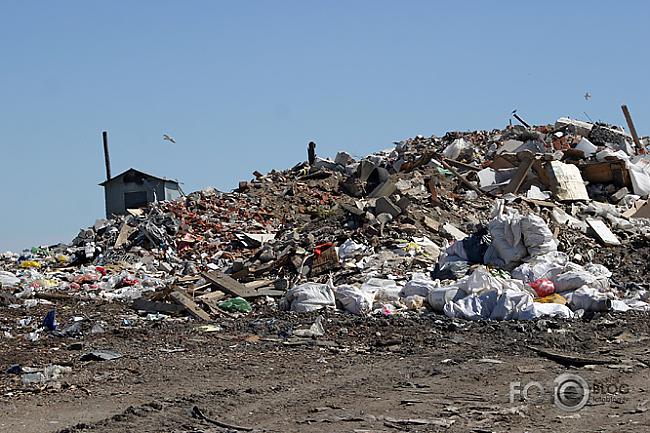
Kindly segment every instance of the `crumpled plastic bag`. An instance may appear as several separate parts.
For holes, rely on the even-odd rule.
[[[469,262],[465,261],[447,261],[443,263],[437,263],[433,271],[431,272],[432,278],[439,280],[456,280],[462,278],[466,275],[470,268]]]
[[[574,317],[574,313],[565,305],[560,304],[556,303],[547,303],[533,302],[533,312],[534,318],[548,316],[552,317],[559,318],[569,319]]]
[[[569,303],[574,311],[580,309],[585,311],[602,312],[609,311],[612,307],[612,301],[605,293],[601,292],[596,289],[585,286],[576,290],[566,297],[569,299]]]
[[[0,271],[0,286],[7,288],[18,286],[20,282],[20,278],[16,277],[13,273],[6,271]]]
[[[528,262],[522,264],[516,268],[511,273],[512,277],[528,283],[544,278],[551,279],[563,272],[568,261],[568,257],[565,253],[554,251],[534,258]]]
[[[317,310],[326,307],[336,307],[335,298],[331,285],[327,284],[309,283],[305,283],[289,289],[280,302],[280,308],[297,312],[308,312]]]
[[[528,250],[528,254],[532,257],[556,251],[558,245],[551,231],[545,221],[541,217],[531,214],[521,218],[521,228],[524,244]]]
[[[232,312],[236,312],[247,313],[252,311],[252,307],[250,303],[244,299],[240,297],[236,297],[221,302],[217,305],[222,309],[226,311]]]
[[[467,141],[462,138],[456,139],[443,150],[443,157],[454,160],[458,159],[463,153],[469,150],[473,149],[473,145]]]
[[[504,267],[519,263],[527,254],[526,247],[522,241],[521,221],[521,217],[516,210],[506,209],[506,211],[497,215],[489,222],[488,226],[492,239],[492,243],[486,252],[486,258],[491,257],[491,263],[485,260],[486,263]],[[498,259],[494,261],[494,254],[489,253],[491,249],[496,250]]]
[[[356,242],[351,239],[348,239],[340,245],[337,250],[338,255],[339,259],[343,261],[347,259],[363,253],[369,249],[369,247],[365,245]]]
[[[400,297],[404,298],[415,295],[421,296],[427,298],[430,292],[440,286],[439,280],[433,280],[427,277],[426,274],[414,274],[413,278],[407,282],[400,292]]]
[[[609,287],[609,280],[601,274],[597,275],[589,272],[583,269],[574,269],[560,274],[555,277],[549,278],[553,281],[556,293],[560,293],[577,289],[583,286],[587,286],[595,288],[606,289]]]
[[[467,295],[462,291],[461,291],[455,286],[449,286],[447,287],[440,287],[435,289],[431,291],[427,297],[427,301],[434,312],[444,313],[444,308],[447,303],[451,301],[456,301],[465,297]]]
[[[535,318],[533,308],[533,297],[528,293],[515,290],[507,290],[499,293],[499,290],[491,290],[478,295],[471,295],[457,301],[448,302],[444,308],[445,314],[449,317],[470,320],[530,320]]]
[[[343,285],[335,287],[334,292],[335,298],[347,312],[357,315],[361,315],[369,313],[372,309],[375,295],[375,293],[370,291],[364,291],[352,285]]]

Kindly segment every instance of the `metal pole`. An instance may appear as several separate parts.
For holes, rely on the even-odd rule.
[[[102,133],[103,141],[103,146],[105,163],[106,175],[106,179],[107,181],[111,179],[111,172],[110,161],[108,143],[108,135],[107,131],[103,131]]]

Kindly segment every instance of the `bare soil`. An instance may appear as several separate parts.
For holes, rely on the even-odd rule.
[[[220,331],[206,333],[198,322],[187,319],[157,322],[145,320],[119,304],[80,304],[59,305],[59,319],[63,324],[76,314],[88,317],[83,339],[44,335],[34,343],[21,338],[3,339],[0,354],[0,431],[18,433],[51,432],[222,432],[230,430],[196,416],[195,406],[208,418],[257,431],[280,432],[422,432],[437,431],[460,432],[551,431],[650,432],[650,359],[648,314],[598,315],[571,322],[544,320],[533,322],[464,322],[433,314],[395,317],[357,317],[337,312],[323,312],[326,334],[314,339],[291,336],[294,329],[307,328],[319,314],[284,313],[263,306],[247,317],[219,321]],[[586,406],[577,412],[562,411],[552,403],[553,379],[563,373],[579,374],[593,388]],[[39,367],[54,363],[74,368],[56,383],[41,385],[23,385],[19,376],[3,373],[12,364]],[[538,353],[534,348],[611,363],[582,366],[563,365]],[[510,400],[511,387],[522,389],[533,380],[546,388],[543,401],[533,394],[528,401]],[[94,349],[113,349],[124,356],[112,361],[80,361],[82,354]],[[4,307],[0,316],[5,327],[25,316]],[[106,321],[104,333],[90,333],[90,326],[100,320]],[[41,317],[46,312],[39,307],[31,315]]]

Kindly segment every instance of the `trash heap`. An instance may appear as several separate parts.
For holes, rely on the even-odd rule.
[[[0,255],[0,303],[22,309],[69,299],[95,302],[120,301],[143,313],[171,316],[188,314],[199,321],[248,313],[263,304],[301,313],[328,307],[359,315],[439,314],[470,320],[529,320],[545,316],[569,319],[596,312],[650,310],[650,282],[646,279],[650,232],[650,156],[646,153],[647,137],[637,143],[620,127],[561,118],[555,124],[535,127],[511,126],[503,130],[447,133],[444,137],[416,137],[395,143],[395,147],[358,160],[340,151],[333,160],[314,156],[286,171],[257,172],[230,193],[208,188],[171,202],[159,202],[84,228],[71,243]],[[629,267],[620,266],[622,257],[640,258]]]

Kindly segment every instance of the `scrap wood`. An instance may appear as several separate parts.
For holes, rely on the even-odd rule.
[[[445,159],[447,163],[451,165],[462,169],[466,169],[472,171],[479,171],[483,168],[469,164],[459,161],[451,159]]]
[[[226,311],[222,309],[218,306],[218,300],[213,298],[214,299],[201,299],[201,302],[209,309],[211,313],[224,317],[235,318],[237,317],[237,315]]]
[[[504,193],[510,193],[517,194],[527,176],[530,171],[533,164],[535,160],[534,154],[529,151],[523,151],[518,154],[520,162],[519,166],[517,170],[504,190]]]
[[[400,171],[408,173],[412,171],[429,163],[433,157],[433,153],[429,151],[425,151],[420,157],[413,161],[408,161],[403,163],[400,168]]]
[[[563,354],[546,350],[532,346],[526,346],[526,347],[542,356],[554,361],[562,365],[569,366],[601,365],[616,364],[620,362],[620,360],[587,358]]]
[[[192,415],[197,418],[201,419],[207,422],[223,428],[236,430],[243,431],[252,431],[253,429],[252,427],[248,427],[240,426],[228,423],[206,416],[197,405],[192,408]]]
[[[484,195],[485,193],[475,185],[469,181],[456,170],[447,163],[445,158],[440,157],[439,161],[443,167],[448,170],[456,177],[466,186],[473,190],[480,196]]]
[[[145,311],[149,313],[167,313],[176,314],[182,312],[184,308],[183,306],[176,304],[172,304],[164,302],[154,301],[147,300],[143,298],[138,298],[133,301],[132,305],[132,309]]]
[[[203,273],[202,276],[216,286],[220,290],[233,296],[237,296],[245,299],[250,298],[269,296],[282,296],[284,291],[269,289],[261,289],[257,290],[249,288],[225,274],[213,271]]]
[[[197,319],[207,321],[212,320],[208,313],[201,309],[187,294],[183,293],[179,290],[175,290],[169,295],[173,300],[183,306],[188,312],[192,316]]]

